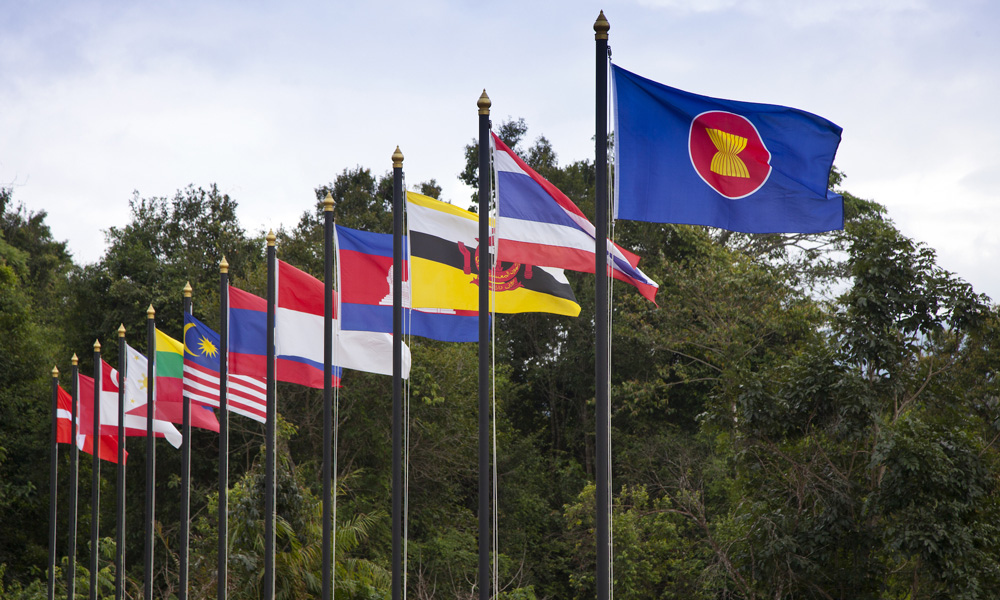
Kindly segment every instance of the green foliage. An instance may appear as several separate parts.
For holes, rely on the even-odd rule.
[[[1000,587],[1000,492],[995,475],[1000,464],[1000,314],[990,300],[938,266],[935,252],[898,231],[882,206],[841,190],[845,175],[833,169],[829,183],[845,196],[846,229],[823,234],[749,235],[697,227],[624,222],[614,225],[614,239],[642,257],[641,268],[661,285],[655,306],[618,281],[613,285],[612,406],[614,593],[628,598],[971,600],[992,598]],[[45,590],[46,528],[20,525],[45,522],[50,366],[77,351],[88,373],[92,340],[109,342],[122,322],[134,347],[144,348],[145,307],[154,304],[161,329],[179,337],[181,290],[188,280],[195,289],[195,315],[218,325],[218,262],[225,254],[234,284],[263,296],[266,277],[262,232],[247,236],[236,218],[236,201],[213,187],[181,189],[172,199],[133,197],[131,222],[108,231],[108,250],[95,265],[76,266],[45,224],[46,215],[13,207],[10,190],[0,189],[0,411],[0,598],[37,599]],[[498,599],[522,600],[594,596],[594,286],[591,274],[568,273],[583,312],[577,319],[541,314],[501,315],[495,321]],[[413,366],[408,386],[408,594],[416,599],[477,596],[477,346],[412,339]],[[390,554],[391,381],[387,377],[347,371],[336,395],[338,475],[335,597],[388,598]],[[277,587],[281,598],[316,598],[320,587],[322,393],[285,383],[278,386]],[[378,233],[392,230],[392,178],[358,166],[315,188],[316,200],[292,228],[277,231],[279,257],[319,277],[323,269],[323,197],[335,198],[337,223]],[[236,416],[230,419],[230,591],[233,598],[257,597],[262,575],[263,468],[261,424]],[[193,433],[191,598],[214,597],[217,557],[216,434]],[[520,156],[591,215],[595,206],[595,169],[589,160],[560,165],[553,145],[541,135],[529,143],[527,123],[509,118],[496,131]],[[165,448],[158,453],[155,593],[160,597],[176,595],[178,454]],[[478,186],[478,146],[466,146],[462,182]],[[127,565],[129,595],[136,596],[143,569],[134,551]],[[144,449],[132,443],[128,481],[142,480]],[[100,576],[104,590],[112,579],[110,541],[104,541]],[[442,188],[433,178],[412,188],[438,198]],[[86,595],[88,574],[78,561],[77,596]],[[142,494],[129,494],[128,514],[141,514]],[[139,527],[126,535],[128,548],[141,547]],[[92,462],[84,459],[79,477],[88,480]],[[103,478],[103,497],[110,498],[114,483]],[[110,503],[104,503],[101,520],[111,524]],[[90,530],[83,510],[78,535]]]

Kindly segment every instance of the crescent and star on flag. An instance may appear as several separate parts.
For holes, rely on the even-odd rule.
[[[200,356],[214,357],[218,354],[218,350],[212,342],[203,336],[199,336],[195,343],[198,353],[192,352],[191,349],[192,345],[188,345],[188,331],[196,326],[192,323],[188,323],[184,329],[185,351],[195,357]]]

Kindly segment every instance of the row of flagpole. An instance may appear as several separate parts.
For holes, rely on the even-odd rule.
[[[611,590],[610,398],[610,332],[608,295],[609,251],[614,252],[607,239],[609,214],[607,111],[609,50],[608,37],[609,25],[602,12],[594,24],[596,46],[595,199],[595,272],[596,522],[596,583],[598,600],[608,600]],[[478,100],[479,150],[478,226],[483,265],[479,269],[478,310],[479,372],[479,599],[491,598],[490,578],[489,375],[489,285],[495,257],[490,254],[491,163],[490,100],[485,91]],[[392,368],[393,380],[392,447],[392,600],[403,599],[402,401],[403,213],[402,154],[397,146],[393,156],[393,191]],[[323,378],[324,400],[322,597],[329,600],[334,596],[332,519],[334,491],[331,481],[334,468],[333,411],[333,201],[329,194],[324,204],[324,333]],[[275,597],[276,443],[276,366],[275,331],[278,271],[274,233],[267,234],[267,278],[264,563],[261,596],[269,600]],[[227,598],[228,528],[228,447],[229,299],[228,266],[224,257],[220,263],[219,478],[217,599]],[[145,598],[153,597],[153,529],[155,514],[155,401],[152,384],[147,389],[145,543],[143,555]],[[124,491],[125,433],[124,401],[126,350],[124,327],[119,329],[119,385],[116,585],[115,598],[124,598]],[[90,598],[97,600],[98,542],[100,402],[101,363],[100,342],[94,344],[95,366],[91,527]],[[190,522],[190,398],[183,396],[183,404],[180,599],[187,600]],[[79,393],[77,360],[74,354],[69,540],[69,597],[74,599],[78,452],[76,443]],[[155,382],[155,310],[150,306],[147,314],[148,382]],[[57,450],[53,449],[51,485],[55,497]],[[185,288],[184,312],[191,315],[190,286]],[[50,545],[55,547],[55,504],[53,500]],[[53,369],[54,411],[58,371]],[[49,575],[50,599],[54,593],[54,574]],[[54,570],[55,550],[50,548],[50,568]]]

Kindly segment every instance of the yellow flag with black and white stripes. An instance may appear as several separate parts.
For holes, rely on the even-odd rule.
[[[432,198],[407,191],[407,211],[412,307],[463,310],[478,310],[478,291],[481,279],[479,270],[480,258],[478,234],[478,215]],[[495,290],[495,313],[543,312],[578,317],[580,307],[562,270],[517,263],[506,263],[501,261],[491,272],[487,284]],[[491,293],[491,311],[494,301]]]

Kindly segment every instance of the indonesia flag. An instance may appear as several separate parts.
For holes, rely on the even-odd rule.
[[[279,259],[276,280],[275,349],[279,362],[288,376],[293,376],[305,386],[323,388],[325,288],[323,282]],[[333,321],[333,364],[344,368],[392,376],[393,370],[393,339],[391,334],[380,332],[342,330],[335,313]],[[410,366],[409,348],[403,343],[402,378],[408,378]]]
[[[220,407],[220,338],[218,334],[191,315],[185,313],[183,377],[183,394],[194,402],[215,407]],[[266,422],[266,378],[229,374],[227,388],[227,406],[229,411],[262,422]]]
[[[595,271],[595,228],[572,201],[563,193],[533,170],[496,136],[491,132],[491,147],[496,175],[498,216],[495,235],[498,241],[498,255],[500,260],[546,266],[591,273]],[[658,285],[637,268],[639,257],[608,240],[609,272],[613,277],[635,286],[641,295],[654,303]]]

